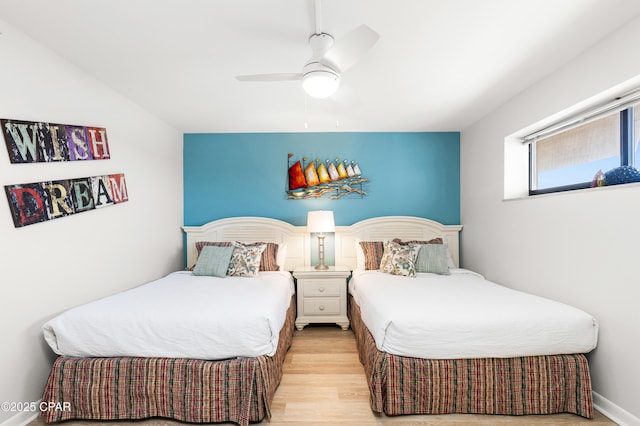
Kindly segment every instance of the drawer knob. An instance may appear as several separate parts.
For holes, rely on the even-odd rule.
[[[320,311],[323,311],[325,309],[324,305],[320,305],[319,308]]]
[[[325,288],[323,287],[319,287],[319,292],[324,292],[325,290]]]

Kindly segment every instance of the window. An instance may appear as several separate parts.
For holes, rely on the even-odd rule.
[[[640,160],[640,153],[637,134],[640,137],[640,105],[628,105],[633,102],[638,103],[640,92],[634,92],[631,97],[631,101],[626,97],[615,99],[614,104],[610,103],[571,119],[546,128],[523,138],[524,142],[529,143],[529,195],[533,195],[586,188],[590,187],[598,171],[606,172],[621,166],[636,167],[635,159]]]

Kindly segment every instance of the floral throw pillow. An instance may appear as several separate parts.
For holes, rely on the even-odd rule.
[[[227,272],[227,276],[241,276],[254,277],[258,275],[260,268],[260,263],[262,252],[266,249],[266,244],[245,245],[234,241],[233,246],[233,251]]]
[[[279,244],[275,243],[256,242],[254,243],[242,243],[246,246],[258,246],[264,243],[265,248],[261,255],[260,266],[260,271],[276,271],[281,270],[277,262],[277,257],[279,248]]]
[[[415,261],[418,253],[420,249],[420,245],[403,245],[390,241],[386,241],[384,244],[384,253],[380,265],[380,271],[396,275],[414,277],[416,276]]]

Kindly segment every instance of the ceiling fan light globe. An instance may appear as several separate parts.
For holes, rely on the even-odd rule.
[[[305,74],[302,79],[302,84],[305,91],[309,96],[320,99],[329,97],[337,91],[340,81],[340,77],[332,72],[320,70],[312,71]]]

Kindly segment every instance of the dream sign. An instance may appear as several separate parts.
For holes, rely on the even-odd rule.
[[[15,227],[21,227],[79,213],[126,202],[129,198],[124,173],[116,174],[23,184],[11,185],[6,185],[5,189],[14,222]]]

